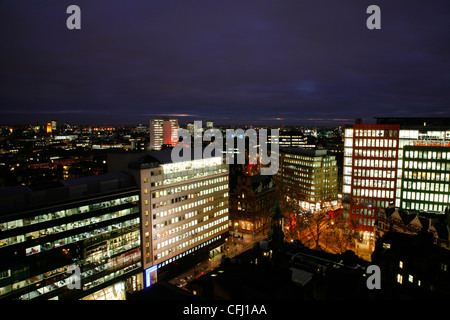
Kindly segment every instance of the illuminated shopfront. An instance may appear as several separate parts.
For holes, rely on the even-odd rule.
[[[81,299],[82,300],[126,300],[126,297],[125,282],[123,281],[116,283],[113,285],[106,287],[87,296]]]

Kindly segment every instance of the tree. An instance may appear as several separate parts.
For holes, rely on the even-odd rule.
[[[315,249],[321,249],[320,244],[320,239],[322,234],[326,233],[328,228],[331,224],[331,218],[326,210],[318,210],[313,213],[309,212],[308,213],[304,213],[305,217],[305,224],[304,224],[309,231],[310,236],[312,237],[315,242]]]
[[[359,237],[359,232],[355,230],[355,225],[350,225],[339,216],[337,216],[332,219],[327,210],[324,209],[316,211],[314,213],[303,210],[299,205],[298,196],[291,190],[285,188],[282,184],[278,183],[276,196],[279,201],[280,208],[285,216],[284,222],[284,226],[287,232],[287,236],[288,240],[293,240],[298,239],[305,243],[311,238],[314,242],[314,248],[321,249],[337,253],[341,253],[346,251],[354,246],[354,240]]]
[[[349,227],[348,223],[341,219],[335,219],[332,223],[331,228],[328,229],[324,236],[327,244],[327,248],[331,251],[335,253],[342,253],[348,250],[354,246],[354,242],[359,236],[359,232],[353,228]]]

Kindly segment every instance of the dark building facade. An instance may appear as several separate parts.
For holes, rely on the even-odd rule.
[[[139,190],[131,176],[124,173],[119,172],[102,175],[59,181],[54,185],[31,189],[24,186],[1,189],[0,195],[2,204],[0,215],[0,299],[28,300],[33,299],[105,299],[109,300],[124,299],[126,290],[142,290],[142,269],[141,258]]]
[[[241,170],[240,166],[236,166],[231,170],[230,185],[230,211],[231,231],[252,234],[264,233],[268,231],[270,220],[270,215],[275,204],[276,196],[276,188],[275,183],[271,176],[264,176],[257,173],[253,175],[249,175],[247,170]]]
[[[380,239],[385,234],[391,231],[408,234],[412,234],[416,235],[422,232],[427,232],[433,235],[433,243],[446,249],[450,249],[449,242],[450,233],[449,232],[449,219],[450,213],[448,209],[445,210],[445,214],[412,210],[407,210],[391,206],[390,208],[380,209],[374,228],[375,240]]]
[[[411,299],[424,298],[448,299],[450,295],[450,250],[447,249],[434,243],[434,236],[428,232],[421,232],[417,234],[411,234],[389,231],[377,240],[374,252],[372,254],[372,262],[380,267],[381,273],[381,286],[386,294],[384,299],[395,298]]]

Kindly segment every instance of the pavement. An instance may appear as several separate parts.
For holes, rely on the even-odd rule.
[[[169,283],[176,285],[180,284],[181,285],[185,284],[189,281],[203,274],[213,270],[221,264],[223,256],[227,257],[232,258],[239,254],[252,248],[255,243],[267,237],[266,235],[257,235],[253,236],[248,234],[244,234],[243,238],[237,238],[230,236],[227,241],[228,243],[225,247],[226,252],[217,254],[213,257],[198,263],[194,266],[188,270],[173,279],[169,280]]]
[[[267,235],[262,234],[254,236],[248,234],[244,234],[243,238],[237,238],[230,236],[225,247],[226,252],[218,254],[213,257],[198,263],[188,270],[173,279],[169,280],[169,283],[182,286],[191,280],[215,269],[221,264],[223,256],[231,258],[235,257],[235,256],[252,248],[254,244],[267,237]],[[372,250],[370,250],[368,246],[358,245],[355,249],[357,255],[366,260],[371,262],[371,256]]]

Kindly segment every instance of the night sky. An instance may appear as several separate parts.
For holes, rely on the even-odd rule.
[[[148,124],[150,117],[175,116],[181,122],[212,119],[218,124],[255,124],[315,125],[353,123],[355,118],[363,118],[368,124],[377,116],[405,117],[409,116],[450,117],[450,0],[419,1],[341,0],[156,0],[0,0],[0,124],[43,123],[52,119],[73,124]],[[67,6],[75,4],[81,8],[81,30],[70,30],[66,28]],[[368,30],[366,8],[373,3],[381,8],[381,30]]]

